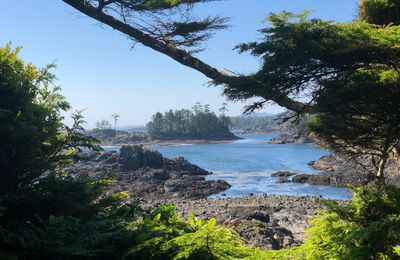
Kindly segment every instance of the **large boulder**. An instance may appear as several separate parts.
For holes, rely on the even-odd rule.
[[[153,150],[147,149],[143,149],[142,157],[143,165],[144,167],[155,168],[162,168],[164,164],[164,159],[160,152]]]
[[[143,166],[143,152],[142,147],[135,145],[134,146],[130,145],[125,145],[120,148],[120,154],[118,160],[118,162],[121,166],[122,170],[130,171],[133,170],[137,170]]]

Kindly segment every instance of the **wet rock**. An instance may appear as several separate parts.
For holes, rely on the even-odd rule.
[[[286,177],[279,177],[277,181],[275,182],[280,183],[290,183],[291,181]]]
[[[297,174],[289,171],[277,171],[279,172],[272,173],[271,176],[274,177],[289,177]]]
[[[310,177],[310,175],[306,174],[299,174],[301,175],[297,175],[292,178],[292,182],[297,183],[307,183],[307,182]]]

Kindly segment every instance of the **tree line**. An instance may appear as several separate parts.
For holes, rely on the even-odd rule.
[[[151,139],[156,140],[192,139],[205,139],[209,140],[232,139],[236,137],[229,130],[230,118],[222,114],[218,116],[213,112],[210,109],[209,105],[202,105],[198,103],[191,109],[169,110],[163,114],[159,112],[153,115],[151,121],[146,126],[149,135]]]

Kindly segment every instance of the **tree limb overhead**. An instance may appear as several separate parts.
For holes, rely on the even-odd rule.
[[[199,41],[209,38],[208,32],[211,30],[221,29],[225,27],[223,18],[207,18],[203,20],[192,22],[190,15],[185,14],[185,18],[184,23],[176,22],[171,22],[167,25],[175,25],[175,31],[163,31],[159,34],[152,35],[151,30],[147,25],[151,23],[155,24],[151,29],[156,30],[162,19],[173,15],[163,13],[167,7],[165,4],[156,6],[156,9],[151,9],[148,3],[153,1],[110,0],[108,1],[100,0],[61,0],[80,12],[130,37],[134,40],[158,52],[163,53],[181,64],[196,70],[213,80],[217,84],[225,85],[225,94],[230,98],[229,93],[233,88],[242,95],[244,99],[260,97],[267,101],[271,100],[283,107],[298,112],[312,112],[312,106],[292,99],[278,89],[273,89],[265,86],[249,77],[245,77],[247,86],[251,85],[256,91],[247,92],[246,88],[241,89],[240,84],[235,84],[235,81],[243,81],[243,77],[232,76],[211,66],[192,55],[197,51],[192,52],[178,46],[190,45],[191,39],[195,45],[199,43],[195,40]],[[140,17],[150,17],[153,19],[144,26],[133,19],[143,19]],[[168,38],[170,36],[186,36],[190,33],[193,34],[192,38],[180,40]],[[190,4],[208,1],[172,1],[177,3]],[[139,3],[144,2],[141,6],[137,4],[133,7],[133,3]],[[182,32],[183,29],[190,30],[186,32]],[[169,7],[174,8],[180,4]],[[166,3],[171,1],[161,1]]]

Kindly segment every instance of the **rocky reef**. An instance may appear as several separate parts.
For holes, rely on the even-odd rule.
[[[272,144],[286,144],[290,143],[299,144],[314,143],[314,140],[310,135],[306,134],[300,134],[296,132],[284,131],[280,131],[279,134],[279,136],[275,138],[273,138],[267,143]]]
[[[79,154],[79,159],[72,165],[66,168],[67,173],[75,175],[87,175],[93,177],[103,177],[112,175],[117,180],[114,189],[129,191],[134,199],[141,199],[150,197],[162,197],[166,199],[177,198],[194,199],[205,198],[210,195],[222,192],[230,187],[228,183],[222,180],[206,180],[204,177],[212,173],[192,164],[182,157],[173,159],[164,158],[158,151],[148,149],[138,145],[127,145],[122,146],[119,153],[110,151],[100,152],[87,151]]]
[[[374,176],[370,175],[365,169],[355,162],[335,154],[331,154],[321,158],[317,161],[313,161],[308,164],[314,168],[314,169],[322,171],[320,173],[313,175],[301,175],[293,177],[293,182],[298,182],[307,183],[315,185],[328,185],[332,186],[345,187],[349,185],[356,186],[361,186],[374,181]],[[391,185],[400,186],[400,167],[397,158],[390,158],[387,163],[385,173],[387,183]],[[368,167],[371,158],[368,156],[365,156],[358,158],[358,163],[359,162]]]
[[[376,179],[358,164],[335,154],[331,154],[322,157],[318,160],[309,162],[309,165],[320,172],[316,174],[299,174],[287,171],[279,171],[270,175],[277,178],[277,183],[285,183],[289,182],[300,183],[307,183],[313,185],[322,185],[339,187],[356,186],[362,186],[374,181]],[[400,186],[400,166],[398,160],[395,158],[390,158],[387,162],[385,174],[387,183],[391,185]],[[359,162],[363,162],[363,165],[367,165],[370,160],[368,156],[359,157]]]

